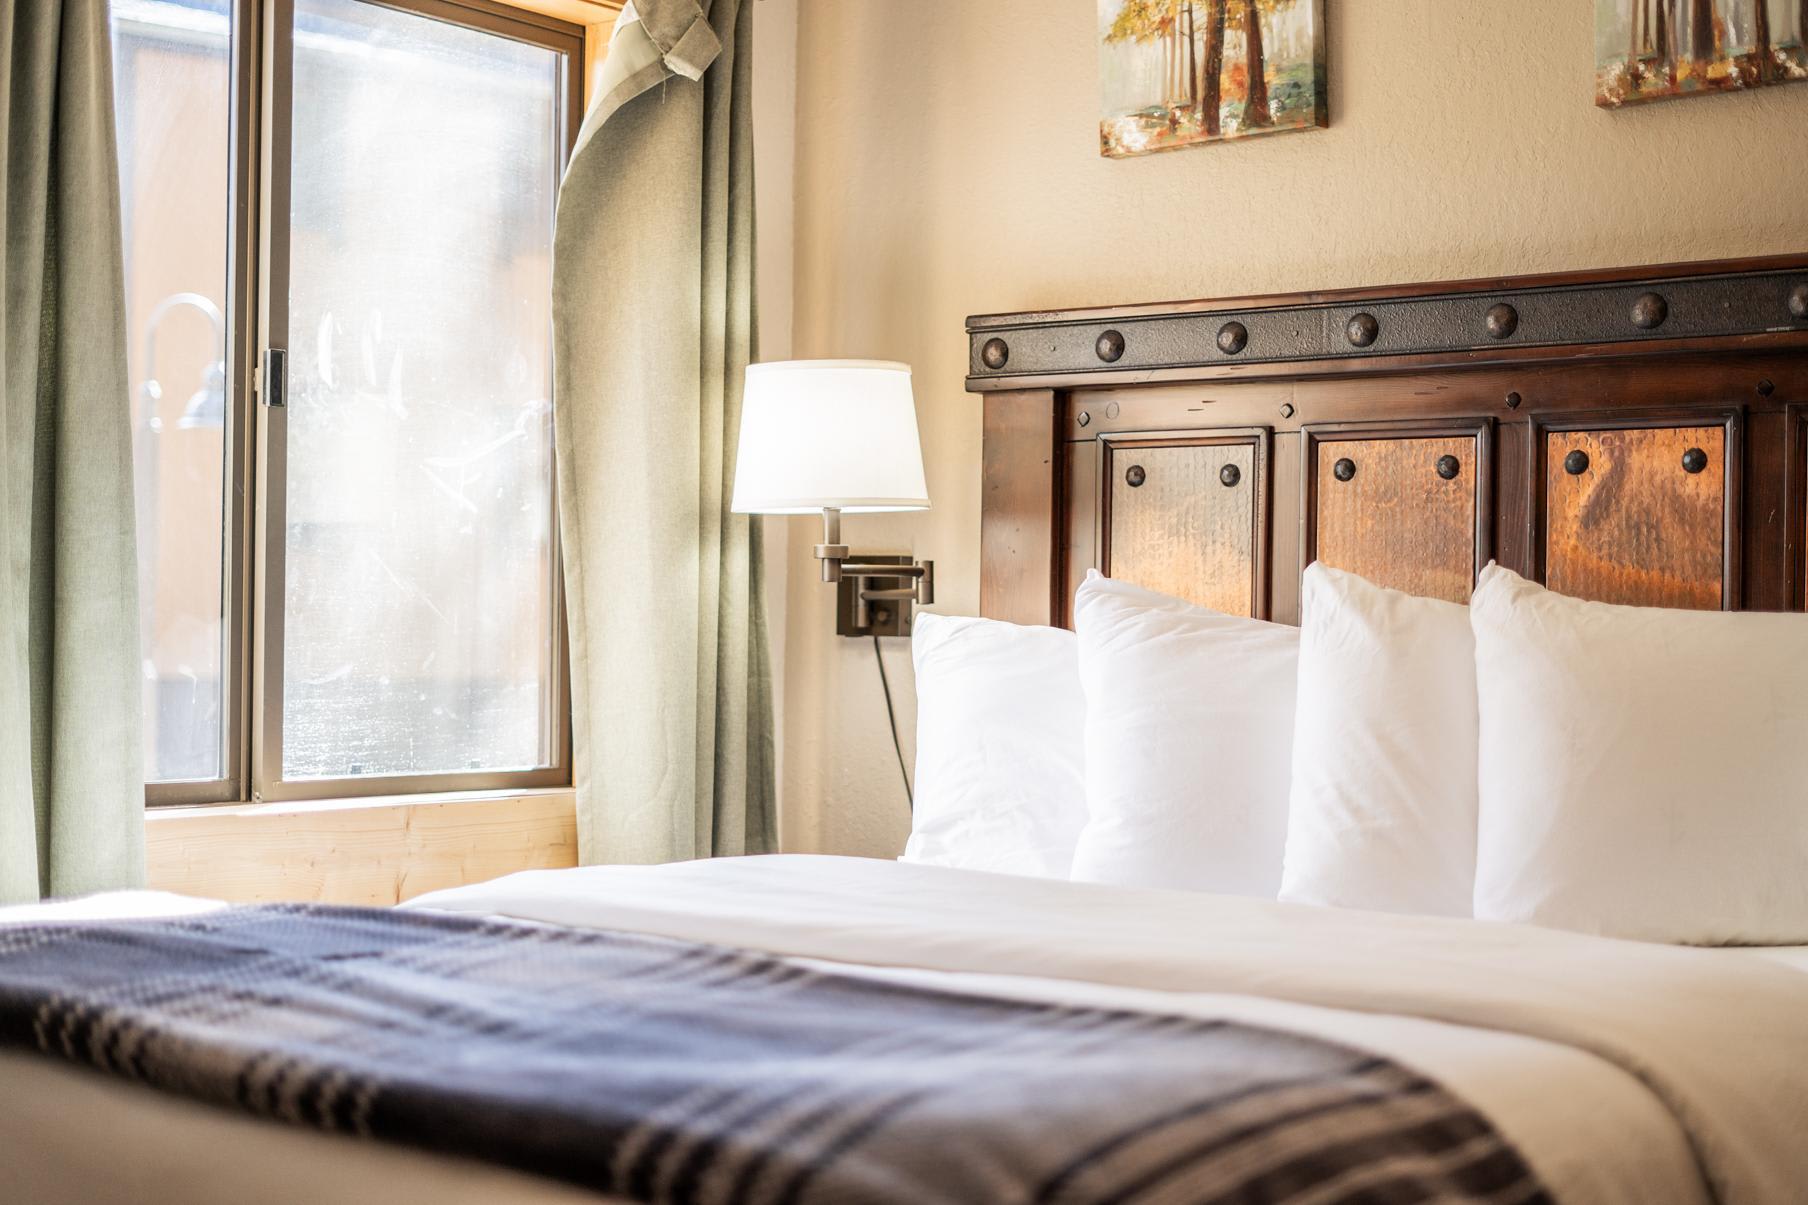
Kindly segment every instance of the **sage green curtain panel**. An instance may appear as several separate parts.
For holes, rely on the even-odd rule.
[[[750,93],[752,0],[636,0],[619,21],[559,201],[554,260],[555,402],[560,500],[573,678],[574,754],[582,862],[647,862],[768,851],[776,844],[772,701],[758,532],[747,517],[728,514],[744,371],[755,349],[753,168]]]
[[[0,382],[0,755],[0,900],[15,901],[138,885],[143,879],[143,793],[132,469],[118,173],[106,0],[7,0],[0,8],[0,92],[4,245]]]

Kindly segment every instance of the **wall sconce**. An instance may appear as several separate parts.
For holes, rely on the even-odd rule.
[[[904,636],[910,634],[913,606],[934,602],[934,563],[909,557],[852,553],[841,541],[841,514],[917,510],[929,508],[908,364],[858,360],[804,360],[750,365],[747,371],[732,508],[735,513],[802,514],[822,511],[825,538],[813,551],[822,566],[822,581],[839,585],[837,633],[846,636]]]

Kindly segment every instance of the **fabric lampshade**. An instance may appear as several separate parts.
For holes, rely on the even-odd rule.
[[[831,507],[850,512],[917,510],[929,507],[908,364],[858,360],[807,360],[754,364],[747,369],[732,510],[738,513],[807,513]]]

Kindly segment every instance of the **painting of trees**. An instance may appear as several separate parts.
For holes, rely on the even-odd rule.
[[[1597,0],[1597,103],[1608,108],[1654,100],[1731,91],[1808,79],[1808,0]]]
[[[1101,76],[1102,81],[1101,148],[1106,155],[1118,157],[1260,133],[1312,128],[1327,124],[1323,0],[1100,0]]]

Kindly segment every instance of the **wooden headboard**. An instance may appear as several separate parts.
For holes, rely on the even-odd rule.
[[[1298,622],[1299,571],[1315,558],[1412,592],[1466,601],[1476,573],[1490,558],[1570,595],[1649,605],[1760,610],[1802,609],[1808,464],[1808,255],[1297,295],[986,316],[969,319],[969,390],[983,394],[982,613],[1011,621],[1066,624],[1073,588],[1090,567],[1228,612]]]

